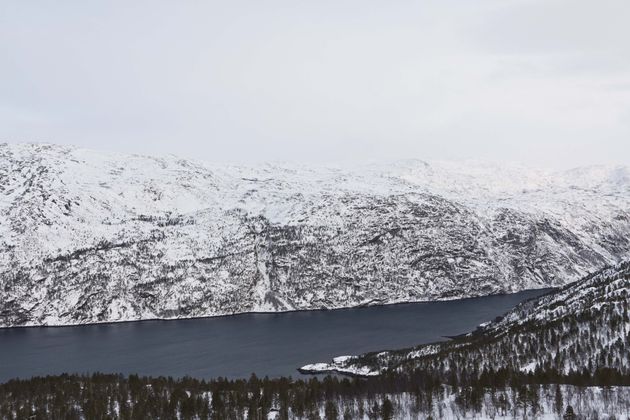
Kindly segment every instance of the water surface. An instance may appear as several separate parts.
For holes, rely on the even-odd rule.
[[[444,302],[417,303],[328,311],[310,311],[274,314],[247,314],[223,317],[168,321],[148,321],[68,327],[49,327],[0,329],[0,382],[16,377],[26,378],[37,375],[96,372],[174,376],[247,378],[253,371],[260,376],[300,376],[296,368],[309,363],[328,361],[334,356],[405,347],[441,340],[445,337],[468,332],[480,324],[502,314],[524,300],[545,293],[549,289],[528,291],[515,294],[466,299]]]

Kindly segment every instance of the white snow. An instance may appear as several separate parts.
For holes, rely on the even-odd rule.
[[[334,308],[368,304],[454,298],[564,284],[600,266],[630,256],[630,249],[609,244],[630,239],[630,179],[627,166],[593,167],[558,172],[482,162],[426,162],[413,160],[349,165],[307,165],[286,163],[251,165],[216,164],[188,161],[173,156],[153,157],[107,153],[53,145],[0,145],[0,276],[10,280],[11,290],[0,290],[0,308],[10,302],[30,312],[23,324],[96,322],[99,311],[118,321],[154,317],[203,316],[251,311]],[[537,265],[525,274],[516,273],[512,264],[522,258],[519,242],[532,239],[535,243],[525,251],[530,255],[555,258],[546,270]],[[96,294],[81,316],[69,317],[90,293]],[[273,237],[268,236],[271,227],[284,230]],[[86,260],[71,256],[89,250]],[[286,254],[272,254],[271,247]],[[431,260],[415,259],[426,254]],[[559,231],[562,238],[549,237]],[[0,321],[1,326],[15,321]]]

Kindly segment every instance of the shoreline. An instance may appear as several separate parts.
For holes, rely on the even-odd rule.
[[[343,306],[330,308],[297,309],[274,311],[248,311],[211,315],[165,318],[150,318],[123,320],[95,322],[78,323],[54,325],[28,325],[0,326],[0,331],[4,331],[25,329],[64,328],[96,326],[150,322],[168,322],[193,320],[216,319],[253,315],[267,315],[271,316],[295,313],[322,312],[356,310],[406,305],[427,304],[471,300],[490,297],[496,297],[514,295],[528,292],[541,291],[541,296],[559,288],[549,287],[544,287],[535,289],[525,289],[517,292],[509,293],[500,293],[476,296],[447,298],[432,300],[407,301],[386,303],[370,303],[353,306]]]

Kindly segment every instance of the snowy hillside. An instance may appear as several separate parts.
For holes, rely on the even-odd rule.
[[[408,161],[348,166],[306,166],[283,164],[244,166],[199,163],[171,157],[157,158],[111,154],[51,145],[4,145],[0,146],[0,326],[69,324],[154,318],[192,317],[254,311],[331,308],[379,303],[458,298],[565,284],[600,268],[630,257],[630,170],[626,167],[589,167],[562,173],[488,164]]]
[[[422,346],[412,349],[367,354],[359,357],[336,357],[331,364],[320,363],[303,367],[304,372],[336,371],[373,377],[391,368],[405,372],[416,369],[445,378],[457,377],[459,381],[465,382],[482,377],[503,378],[516,372],[537,374],[545,382],[562,377],[572,377],[609,385],[619,377],[630,375],[630,320],[628,314],[630,287],[630,262],[606,269],[549,294],[522,303],[503,317],[481,326],[474,332],[447,342]]]

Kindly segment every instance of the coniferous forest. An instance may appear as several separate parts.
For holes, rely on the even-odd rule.
[[[630,414],[630,321],[628,317],[628,293],[630,278],[630,263],[625,263],[601,271],[564,288],[526,302],[475,332],[449,341],[406,350],[375,353],[348,359],[349,366],[378,369],[380,374],[368,377],[330,376],[305,379],[251,377],[245,380],[145,377],[108,374],[50,376],[23,380],[12,380],[0,386],[0,418],[5,419],[276,419],[320,419],[469,418],[605,418],[627,418]]]
[[[463,418],[467,417],[504,418],[522,417],[533,418],[544,415],[566,418],[567,411],[581,418],[619,418],[630,413],[630,377],[603,370],[591,376],[586,372],[557,377],[546,373],[526,374],[504,371],[483,374],[481,380],[455,384],[441,383],[439,379],[417,371],[410,374],[389,374],[374,378],[341,378],[330,376],[305,380],[257,378],[254,374],[247,380],[230,380],[220,379],[205,381],[192,378],[154,378],[105,374],[94,374],[90,376],[64,375],[10,381],[0,386],[0,419],[269,419],[326,419]]]

